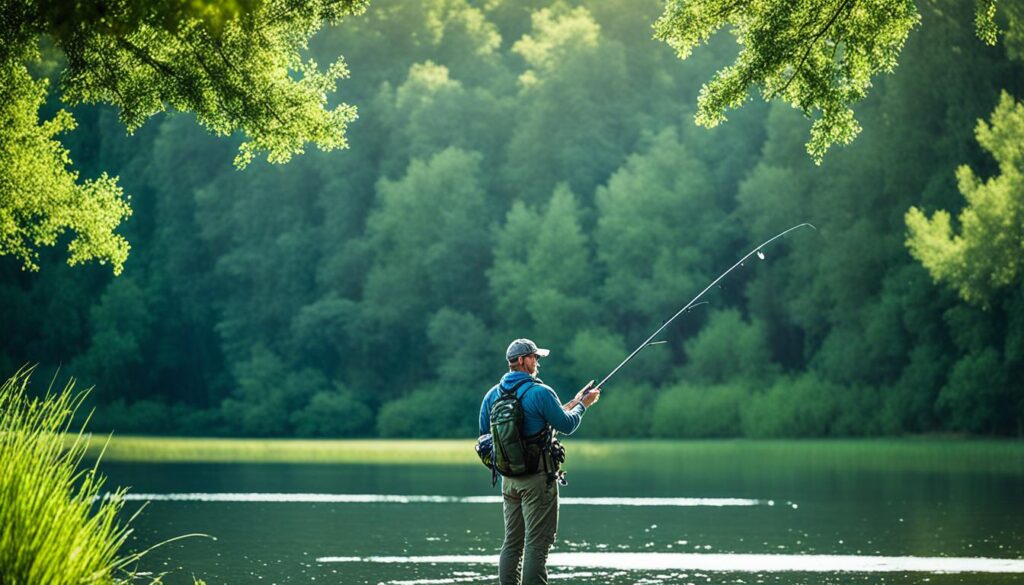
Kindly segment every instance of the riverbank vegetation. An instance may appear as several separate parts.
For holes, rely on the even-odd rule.
[[[567,400],[585,381],[602,376],[664,320],[748,249],[782,229],[806,220],[818,226],[765,250],[765,261],[750,262],[665,333],[666,344],[647,349],[616,378],[579,432],[587,438],[832,437],[943,433],[1024,436],[1024,285],[1018,265],[1020,240],[992,238],[999,249],[976,245],[993,215],[1012,224],[1022,216],[997,212],[1020,207],[1018,139],[1024,74],[1002,43],[992,47],[976,37],[974,4],[948,0],[920,4],[920,28],[905,41],[895,73],[880,76],[856,110],[861,133],[849,146],[833,146],[818,167],[806,152],[812,122],[784,103],[749,102],[712,130],[692,124],[701,85],[737,57],[734,39],[720,34],[681,63],[669,46],[651,39],[651,26],[665,6],[659,0],[562,2],[377,1],[361,16],[314,36],[309,53],[323,63],[344,54],[351,74],[338,91],[360,114],[346,129],[350,151],[304,153],[283,167],[254,159],[243,172],[231,167],[242,139],[209,137],[188,115],[157,115],[128,139],[111,108],[75,108],[79,129],[64,138],[85,178],[115,172],[135,211],[121,230],[133,248],[120,277],[101,266],[66,267],[63,253],[42,250],[39,272],[24,272],[17,257],[0,257],[0,372],[38,361],[44,371],[59,365],[96,389],[94,428],[134,433],[282,437],[474,437],[481,395],[504,371],[503,350],[511,338],[526,336],[553,350],[540,373]],[[994,280],[967,268],[998,265],[1008,258]],[[967,238],[954,239],[962,209]]]
[[[3,583],[44,583],[49,585],[118,584],[136,582],[129,571],[141,555],[124,552],[122,548],[130,533],[129,519],[119,515],[124,503],[122,490],[106,491],[103,475],[83,462],[87,449],[97,459],[102,448],[81,433],[66,435],[72,428],[73,415],[82,403],[86,394],[73,392],[73,383],[43,400],[29,398],[26,391],[31,371],[23,369],[0,385],[0,577]],[[97,501],[101,493],[107,496]]]

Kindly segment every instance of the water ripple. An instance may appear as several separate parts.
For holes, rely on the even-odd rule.
[[[898,557],[848,555],[797,555],[729,554],[643,553],[610,553],[554,553],[549,556],[548,565],[553,567],[572,568],[634,570],[676,570],[742,572],[860,572],[868,573],[889,572],[961,573],[1024,573],[1024,559],[929,557],[904,556]],[[320,557],[316,560],[321,563],[442,564],[495,565],[498,557],[483,555],[437,555],[423,556]]]
[[[167,493],[163,494],[129,493],[123,497],[127,501],[235,502],[278,503],[370,503],[403,504],[435,503],[450,504],[490,504],[501,503],[501,496],[468,496],[464,497],[432,495],[364,494],[295,493]],[[694,507],[773,506],[775,501],[767,500],[732,498],[682,498],[660,497],[561,497],[559,505]],[[110,498],[111,494],[105,494],[104,498]]]

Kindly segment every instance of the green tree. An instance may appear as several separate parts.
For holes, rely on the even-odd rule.
[[[478,413],[482,394],[504,370],[504,359],[494,349],[501,346],[501,342],[494,339],[478,317],[445,307],[432,316],[427,328],[429,347],[420,350],[419,356],[422,361],[435,364],[437,381],[426,381],[428,372],[424,372],[419,382],[411,392],[382,406],[377,421],[378,432],[385,436],[440,437],[463,437],[476,435]]]
[[[814,120],[806,150],[818,164],[833,143],[849,144],[862,129],[851,107],[866,97],[877,74],[894,70],[908,34],[921,22],[918,10],[912,0],[873,0],[864,4],[849,0],[738,2],[731,0],[700,0],[685,2],[669,2],[655,26],[655,36],[671,45],[683,59],[723,27],[729,27],[741,49],[734,63],[718,71],[700,92],[696,123],[712,127],[724,121],[726,110],[743,106],[752,87],[759,86],[765,99],[780,98]],[[977,34],[986,44],[995,44],[999,32],[995,21],[997,0],[976,0],[975,22]],[[1020,38],[1016,7],[1011,12],[1014,43]]]
[[[687,293],[696,294],[708,281],[716,256],[731,248],[732,231],[725,219],[728,204],[711,189],[711,176],[705,164],[696,158],[688,148],[680,144],[674,129],[667,129],[653,138],[643,152],[632,155],[605,185],[598,189],[596,197],[598,216],[595,237],[598,259],[606,276],[602,289],[603,301],[616,308],[623,322],[636,324],[639,320],[645,330],[657,319],[663,319],[678,309]]]
[[[140,381],[146,379],[144,361],[150,353],[147,349],[151,342],[153,319],[144,292],[134,278],[117,279],[103,294],[100,300],[90,311],[91,337],[87,351],[71,366],[75,370],[81,367],[83,377],[90,380],[100,388],[99,394],[116,395],[116,389],[123,386],[125,380]],[[137,393],[146,389],[131,388]]]
[[[343,437],[366,436],[372,433],[374,419],[372,411],[359,397],[356,393],[339,385],[329,390],[321,390],[313,394],[305,407],[292,413],[291,419],[297,435],[311,437]]]
[[[235,362],[247,359],[251,345],[261,343],[291,364],[288,353],[290,339],[283,335],[302,308],[314,299],[314,286],[319,255],[319,229],[322,219],[315,205],[322,185],[320,176],[309,157],[283,167],[259,162],[245,173],[219,174],[215,180],[195,191],[196,207],[195,217],[206,249],[216,251],[216,259],[211,268],[212,277],[201,283],[209,287],[216,312],[216,327],[225,357]],[[288,171],[291,167],[301,171],[296,177]]]
[[[929,219],[919,207],[913,207],[906,213],[906,224],[909,231],[906,243],[912,255],[924,265],[935,280],[953,286],[965,301],[988,307],[999,290],[1019,285],[1024,267],[1021,257],[1024,252],[1024,127],[1024,105],[1003,93],[989,123],[979,119],[975,132],[978,143],[998,162],[1000,174],[982,182],[967,164],[960,166],[956,173],[959,189],[967,203],[958,216],[959,233],[953,228],[949,211],[938,210]]]
[[[370,266],[362,284],[357,312],[354,319],[346,325],[346,334],[355,347],[350,357],[366,365],[359,380],[345,379],[351,387],[371,387],[384,396],[402,395],[421,382],[424,373],[408,366],[409,357],[421,354],[427,342],[427,329],[431,316],[444,307],[455,307],[464,312],[482,311],[487,302],[485,269],[490,263],[492,238],[486,217],[485,194],[481,184],[480,155],[449,147],[427,160],[412,160],[404,176],[394,181],[381,178],[377,188],[377,203],[367,220],[364,249],[370,256]]]
[[[130,198],[134,216],[114,231],[132,243],[129,276],[114,278],[104,266],[67,267],[64,249],[40,247],[34,273],[13,253],[0,258],[0,366],[39,361],[46,370],[62,362],[97,386],[97,423],[148,432],[348,436],[472,436],[482,392],[504,371],[501,352],[512,337],[524,335],[556,350],[542,365],[542,376],[566,398],[584,382],[607,373],[662,321],[749,248],[801,220],[818,226],[778,242],[712,289],[706,306],[674,322],[663,344],[645,350],[615,377],[581,431],[587,436],[715,435],[808,436],[919,432],[1015,434],[1024,409],[1017,380],[1024,379],[1024,290],[1020,275],[993,289],[988,306],[958,299],[954,286],[937,285],[906,248],[906,209],[949,210],[952,239],[965,237],[956,216],[966,205],[951,168],[970,167],[981,192],[1013,175],[974,139],[972,121],[989,117],[1001,91],[1024,96],[1024,86],[1008,29],[1005,49],[978,43],[970,3],[942,0],[917,4],[922,23],[900,52],[900,74],[874,76],[870,96],[853,106],[865,130],[850,146],[830,152],[818,168],[806,153],[808,121],[782,100],[749,104],[712,131],[691,124],[699,83],[736,58],[732,36],[717,35],[683,64],[664,43],[651,44],[644,30],[665,6],[657,0],[589,0],[582,9],[548,1],[374,0],[372,12],[312,37],[309,55],[323,63],[342,51],[358,75],[345,85],[345,99],[360,104],[360,121],[345,131],[356,150],[309,153],[283,166],[256,160],[242,173],[230,167],[244,132],[225,139],[209,135],[193,116],[160,116],[127,138],[113,106],[76,108],[77,130],[59,136],[83,180],[109,172]],[[56,54],[44,45],[30,75],[57,81]],[[61,105],[53,98],[35,111],[37,120],[53,119]],[[1021,242],[1019,232],[985,245]],[[999,3],[1008,16],[1020,4]]]
[[[381,326],[392,326],[407,318],[423,327],[430,309],[437,309],[447,305],[473,309],[482,301],[477,292],[486,288],[483,272],[490,259],[488,224],[479,220],[484,216],[484,193],[481,187],[479,154],[450,147],[426,160],[413,160],[404,176],[397,181],[383,180],[378,184],[378,206],[367,220],[367,235],[374,258],[363,293],[366,310],[378,317]]]
[[[38,269],[38,246],[53,246],[61,234],[70,229],[76,234],[68,244],[68,262],[72,265],[95,259],[112,264],[115,275],[120,273],[128,253],[128,241],[112,232],[131,212],[116,179],[106,176],[79,183],[78,173],[67,168],[70,163],[69,153],[56,139],[57,134],[75,129],[74,118],[63,109],[51,119],[40,121],[38,112],[46,96],[46,80],[35,80],[20,61],[10,60],[0,66],[0,152],[0,255],[12,255],[21,260],[25,269]],[[3,31],[4,39],[12,31]]]
[[[117,107],[130,133],[148,118],[167,109],[194,112],[201,125],[221,136],[241,131],[246,137],[234,162],[241,168],[263,152],[271,162],[285,162],[311,142],[326,150],[346,147],[345,128],[355,117],[355,109],[345,104],[328,107],[327,95],[348,72],[342,59],[321,71],[314,61],[301,58],[309,37],[323,25],[365,10],[366,0],[309,0],[297,3],[283,0],[249,0],[151,4],[143,2],[112,3],[96,0],[77,4],[72,12],[62,3],[31,2],[7,6],[0,28],[0,104],[0,254],[18,257],[26,269],[37,269],[38,247],[53,245],[64,231],[74,231],[68,250],[71,265],[93,259],[111,263],[115,274],[120,273],[128,252],[128,241],[113,232],[130,212],[128,201],[115,179],[105,175],[79,183],[68,153],[54,136],[75,127],[72,115],[63,109],[44,122],[39,114],[49,80],[33,76],[28,68],[41,62],[40,39],[44,37],[64,59],[59,93],[69,105],[106,103]]]
[[[367,426],[367,416],[344,390],[333,386],[321,372],[310,368],[290,370],[282,359],[261,344],[256,344],[252,346],[249,359],[237,363],[234,374],[237,385],[231,395],[222,402],[221,411],[223,418],[235,434],[250,436],[288,436],[298,427],[306,435],[333,435],[339,433],[357,433]],[[338,411],[340,405],[355,408],[351,420],[331,424],[324,421],[325,417]]]
[[[430,61],[411,65],[407,80],[391,92],[388,84],[383,88],[384,98],[394,110],[389,111],[390,138],[383,172],[389,177],[405,170],[412,158],[425,160],[449,147],[478,151],[486,159],[498,159],[508,132],[503,130],[509,125],[510,99],[498,100],[488,89],[467,87],[460,81],[450,77],[448,68]]]
[[[568,361],[567,365],[559,368],[567,367],[568,378],[583,383],[591,379],[599,382],[598,376],[602,376],[611,371],[629,352],[621,336],[600,327],[578,330],[570,344],[564,351]],[[640,368],[644,367],[638,364]]]
[[[1022,420],[1018,406],[1019,399],[1000,356],[995,349],[988,347],[979,352],[967,354],[956,363],[951,372],[947,383],[943,388],[936,403],[940,412],[949,419],[950,429],[980,434],[990,434],[995,432],[1020,431]]]
[[[427,330],[431,350],[429,354],[436,367],[438,378],[458,390],[453,390],[451,399],[460,399],[468,396],[470,404],[478,399],[480,388],[493,378],[502,373],[503,358],[491,349],[496,346],[493,337],[481,319],[472,314],[463,313],[445,306],[431,317]]]
[[[593,319],[594,305],[588,293],[596,282],[588,240],[581,227],[580,206],[572,192],[562,184],[553,193],[547,206],[541,211],[535,211],[520,202],[513,206],[497,236],[494,264],[488,271],[491,292],[495,298],[502,325],[516,336],[527,336],[546,346],[566,347],[575,333]]]
[[[687,341],[685,347],[688,360],[684,373],[685,379],[704,384],[719,384],[734,380],[756,381],[762,384],[768,384],[779,369],[773,364],[763,325],[759,321],[746,322],[737,310],[721,310],[713,313],[700,333]]]
[[[514,115],[517,121],[508,143],[503,174],[508,194],[532,204],[542,201],[558,183],[565,182],[573,192],[588,199],[595,188],[619,165],[638,134],[634,93],[629,92],[629,78],[624,49],[620,44],[602,36],[600,27],[584,6],[573,8],[546,8],[532,14],[533,30],[515,43],[512,49],[529,67],[519,76],[519,94]]]
[[[406,396],[389,402],[383,405],[377,418],[377,432],[384,437],[417,437],[421,438],[474,437],[478,434],[478,417],[481,395],[486,388],[474,388],[476,395],[471,403],[465,400],[452,400],[451,388],[445,381],[420,387]]]

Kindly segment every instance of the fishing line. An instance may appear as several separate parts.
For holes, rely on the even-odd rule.
[[[664,341],[652,342],[653,339],[678,317],[699,304],[697,301],[706,293],[730,273],[752,256],[756,255],[759,259],[764,260],[765,256],[762,250],[776,240],[800,228],[808,227],[817,231],[816,227],[809,223],[802,223],[783,231],[755,247],[708,285],[688,303],[667,320],[605,377],[596,385],[591,386],[591,388],[601,388],[624,366],[643,349],[650,345],[664,343]],[[590,393],[589,388],[583,395]]]

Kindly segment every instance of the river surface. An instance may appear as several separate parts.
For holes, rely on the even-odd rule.
[[[559,532],[548,566],[552,583],[732,584],[948,583],[995,584],[1024,583],[1024,476],[1019,465],[973,464],[970,455],[944,465],[941,455],[928,464],[888,459],[876,465],[869,451],[851,460],[793,449],[759,456],[753,443],[736,449],[745,456],[690,456],[693,450],[663,446],[649,455],[641,444],[612,456],[584,458],[573,465],[571,443],[567,487],[562,487]],[[204,533],[216,538],[189,538],[150,552],[139,569],[164,574],[164,584],[192,583],[193,575],[209,583],[314,583],[420,585],[496,582],[496,556],[502,540],[502,514],[499,494],[484,467],[454,466],[219,463],[104,463],[110,485],[130,486],[129,513],[147,501],[128,546],[137,549],[186,533]]]

